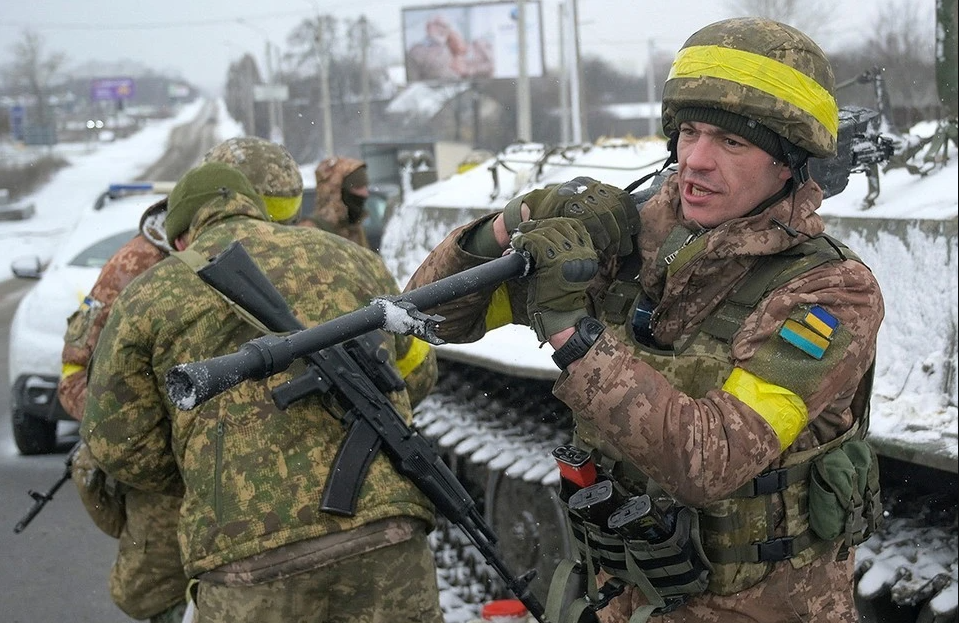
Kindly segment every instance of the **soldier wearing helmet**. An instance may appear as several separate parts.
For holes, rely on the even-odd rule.
[[[96,464],[87,447],[82,445],[76,459],[73,477],[87,512],[101,530],[119,540],[118,554],[109,581],[112,600],[129,616],[161,623],[180,621],[186,607],[185,596],[187,581],[180,558],[176,532],[181,496],[125,488],[109,480]],[[103,267],[98,279],[78,310],[69,319],[62,356],[62,370],[57,395],[65,410],[77,420],[82,420],[87,394],[87,368],[106,320],[120,291],[137,276],[165,258],[173,248],[165,227],[168,206],[165,198],[149,207],[141,218],[140,233],[118,250]],[[302,178],[295,160],[283,146],[255,137],[231,138],[210,150],[202,160],[227,164],[246,174],[273,221],[287,222],[298,217],[303,188]],[[143,546],[143,534],[151,534],[149,553]]]
[[[265,204],[267,213],[272,221],[286,224],[295,222],[299,218],[303,192],[303,182],[299,167],[289,151],[283,146],[258,137],[247,136],[228,139],[210,150],[203,158],[203,162],[220,162],[233,166],[246,176]]]
[[[225,354],[264,334],[264,328],[194,273],[238,241],[305,325],[318,324],[352,310],[383,293],[399,295],[396,284],[379,255],[327,232],[271,222],[263,192],[233,164],[209,161],[184,174],[170,193],[162,233],[174,252],[132,281],[118,294],[91,361],[81,435],[95,463],[108,475],[145,495],[180,495],[179,514],[163,527],[180,537],[175,554],[181,576],[191,580],[189,594],[199,622],[255,623],[306,620],[381,620],[413,623],[442,623],[435,565],[427,538],[435,512],[428,499],[383,456],[373,460],[357,494],[356,513],[348,516],[324,511],[318,503],[345,434],[339,404],[314,395],[280,409],[271,396],[275,386],[265,381],[245,383],[189,411],[172,406],[161,381],[174,365]],[[383,362],[394,366],[407,384],[388,396],[405,419],[436,382],[436,359],[429,345],[410,336],[383,334]]]
[[[808,36],[787,25],[758,17],[715,22],[692,35],[676,56],[663,92],[663,124],[675,169],[661,171],[665,180],[654,195],[627,192],[585,177],[515,198],[502,210],[453,231],[426,259],[407,286],[413,288],[498,257],[508,248],[531,254],[533,274],[426,312],[446,317],[437,334],[449,342],[473,341],[504,323],[526,324],[554,348],[553,358],[561,372],[552,392],[572,409],[576,426],[573,445],[557,450],[568,524],[576,544],[574,557],[558,565],[546,604],[551,621],[656,621],[694,623],[858,622],[853,596],[854,548],[875,530],[881,518],[877,461],[864,438],[877,334],[885,310],[877,279],[849,247],[827,235],[818,210],[823,190],[808,174],[807,159],[835,154],[838,118],[831,67],[823,52]],[[597,476],[584,481],[581,465],[595,464]]]

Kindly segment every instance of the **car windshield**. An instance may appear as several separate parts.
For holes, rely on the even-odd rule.
[[[110,257],[112,257],[121,247],[138,233],[138,230],[134,229],[115,234],[106,238],[100,240],[85,249],[73,258],[69,263],[70,266],[74,266],[92,268],[102,268]]]

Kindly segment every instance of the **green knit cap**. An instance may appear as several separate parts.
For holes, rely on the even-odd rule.
[[[168,197],[168,210],[164,225],[168,240],[172,246],[175,239],[188,230],[194,217],[201,207],[217,197],[229,197],[239,194],[249,198],[265,213],[263,203],[250,182],[240,171],[226,164],[215,162],[209,162],[201,165],[187,172],[174,187]]]

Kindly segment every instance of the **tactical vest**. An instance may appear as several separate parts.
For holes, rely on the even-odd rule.
[[[690,531],[694,547],[708,559],[708,591],[722,595],[734,594],[759,583],[777,562],[788,560],[796,568],[805,566],[842,542],[840,557],[852,546],[862,542],[876,528],[881,516],[877,470],[862,474],[858,507],[840,520],[846,529],[835,539],[821,539],[810,527],[808,502],[810,475],[818,461],[847,442],[863,439],[868,423],[868,401],[872,377],[871,367],[857,390],[852,406],[856,424],[842,436],[810,450],[784,454],[780,467],[768,469],[726,498],[697,509],[683,508],[678,520],[679,527]],[[633,278],[638,270],[625,265],[607,291],[600,315],[611,333],[634,349],[634,353],[695,400],[704,397],[708,391],[720,388],[733,370],[730,343],[744,321],[767,295],[788,282],[825,263],[860,259],[844,245],[823,233],[782,253],[762,258],[724,301],[708,316],[695,333],[664,350],[637,342],[631,322],[643,289]],[[612,532],[577,519],[570,513],[570,526],[580,554],[592,571],[593,560],[618,579],[639,586],[653,604],[668,605],[670,595],[696,594],[707,588],[689,575],[691,568],[672,569],[681,578],[673,585],[661,577],[662,566],[671,563],[668,551],[657,562]],[[577,418],[575,443],[596,456],[601,468],[630,494],[664,495],[659,487],[604,440],[592,424]],[[705,247],[705,240],[678,226],[668,237],[658,261],[666,263],[670,272],[694,258]],[[789,370],[760,370],[753,373],[801,394],[804,387],[818,384],[831,368],[831,362],[804,358],[800,383],[788,381]],[[776,495],[785,515],[786,536],[776,536],[773,521]],[[667,611],[660,607],[657,611],[647,608],[640,619]]]

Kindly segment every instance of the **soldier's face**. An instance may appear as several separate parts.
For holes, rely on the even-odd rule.
[[[771,155],[741,137],[716,126],[699,122],[685,122],[680,125],[677,147],[681,201],[684,216],[706,227],[714,227],[728,220],[744,216],[762,202],[781,190],[791,174],[787,165],[775,162]]]

